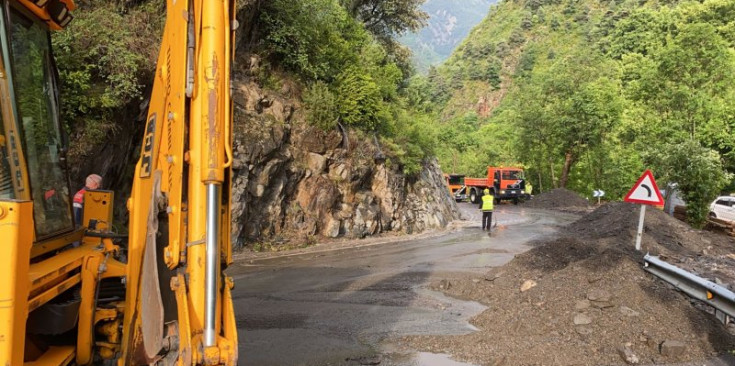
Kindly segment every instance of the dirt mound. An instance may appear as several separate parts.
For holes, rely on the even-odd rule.
[[[642,270],[641,266],[643,254],[634,250],[634,239],[640,207],[622,203],[612,203],[603,206],[564,228],[554,240],[535,243],[536,247],[517,257],[509,265],[491,270],[483,279],[454,279],[445,291],[452,296],[478,301],[489,306],[487,310],[473,319],[473,323],[480,331],[460,337],[416,337],[408,339],[410,343],[433,352],[450,353],[458,358],[482,365],[626,365],[625,358],[637,359],[640,364],[667,364],[705,360],[716,354],[728,352],[735,347],[735,337],[713,316],[693,305],[691,300],[664,282]],[[667,261],[710,278],[715,274],[726,278],[725,282],[734,283],[735,277],[728,268],[735,268],[732,253],[735,241],[728,237],[695,230],[657,210],[648,208],[642,245],[645,251],[664,256]]]
[[[662,257],[673,264],[713,281],[722,282],[735,290],[735,240],[725,235],[694,229],[685,223],[674,218],[657,209],[647,208],[644,223],[644,233],[641,246],[642,252]],[[640,259],[640,254],[633,249],[641,206],[627,203],[614,202],[602,206],[563,229],[561,234],[589,241],[603,239],[608,246],[624,251],[633,259]]]
[[[637,231],[640,212],[640,205],[621,202],[614,202],[603,205],[565,228],[564,233],[568,235],[588,239],[597,239],[611,237],[618,239],[617,244],[623,246],[627,245],[631,247]],[[654,255],[679,253],[683,250],[695,251],[701,251],[712,244],[711,236],[697,230],[657,209],[647,208],[644,223],[644,231],[648,238],[642,242],[642,250]]]
[[[523,205],[530,208],[546,209],[571,210],[576,211],[580,209],[585,210],[589,207],[589,202],[574,192],[563,188],[559,188],[535,196]]]

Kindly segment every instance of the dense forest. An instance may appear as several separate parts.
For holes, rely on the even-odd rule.
[[[676,182],[690,205],[690,216],[695,223],[703,222],[709,201],[723,190],[732,190],[735,167],[735,108],[731,102],[735,94],[735,3],[727,0],[684,1],[662,0],[507,0],[499,2],[443,65],[430,69],[427,75],[416,75],[409,50],[396,39],[425,25],[429,15],[420,9],[425,0],[243,0],[238,2],[239,31],[236,63],[245,64],[253,53],[262,57],[263,65],[255,78],[264,87],[276,88],[283,79],[296,81],[308,123],[326,130],[337,128],[356,130],[377,141],[390,161],[410,175],[419,172],[425,159],[437,155],[445,171],[480,176],[487,164],[523,165],[532,184],[540,191],[562,186],[586,194],[597,188],[607,191],[610,199],[619,199],[643,170],[650,167],[661,182]],[[52,37],[62,82],[62,113],[71,138],[70,160],[77,180],[92,169],[89,161],[105,159],[102,172],[118,182],[127,182],[142,127],[140,120],[153,75],[165,9],[163,2],[82,0],[69,29]],[[121,159],[109,158],[109,147],[123,143]]]
[[[700,225],[706,216],[710,201],[724,189],[733,190],[731,171],[735,171],[735,110],[731,102],[735,96],[735,2],[723,0],[687,1],[603,0],[506,0],[493,7],[488,16],[470,35],[446,63],[430,71],[427,77],[415,77],[410,86],[413,106],[435,116],[440,144],[436,151],[445,170],[480,176],[486,164],[522,164],[535,187],[542,190],[563,186],[587,195],[596,188],[606,190],[610,199],[619,199],[643,170],[650,167],[661,182],[675,182],[689,204],[689,217]]]

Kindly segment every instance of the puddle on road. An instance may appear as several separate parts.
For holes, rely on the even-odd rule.
[[[381,365],[385,364],[387,366],[464,366],[477,366],[469,363],[465,363],[453,360],[449,354],[438,354],[426,352],[420,352],[420,353],[408,355],[406,354],[388,356],[388,358],[382,360]]]
[[[436,354],[424,352],[420,352],[416,357],[412,365],[419,366],[474,366],[474,365],[467,363],[460,362],[452,360],[449,355],[443,354]]]

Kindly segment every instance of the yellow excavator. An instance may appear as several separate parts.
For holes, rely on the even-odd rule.
[[[237,365],[237,331],[231,294],[233,281],[222,272],[232,260],[229,224],[232,150],[231,146],[232,114],[230,76],[236,20],[234,0],[167,0],[167,16],[141,150],[128,205],[129,229],[125,235],[113,232],[113,191],[86,191],[81,222],[75,222],[60,126],[56,70],[51,50],[50,32],[63,29],[72,19],[73,0],[0,0],[0,232],[0,365]]]

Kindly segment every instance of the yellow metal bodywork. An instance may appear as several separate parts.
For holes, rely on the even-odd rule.
[[[84,197],[83,220],[83,226],[87,226],[90,220],[95,220],[97,224],[96,230],[101,231],[107,231],[112,229],[114,192],[98,190],[96,191],[86,191]]]
[[[28,273],[33,235],[32,218],[32,201],[20,202],[0,201],[0,236],[4,242],[0,247],[0,267],[19,275]],[[25,334],[26,318],[28,311],[28,299],[29,288],[28,284],[21,280],[12,280],[6,279],[0,282],[0,361],[7,365],[21,365],[24,357],[23,338]]]

